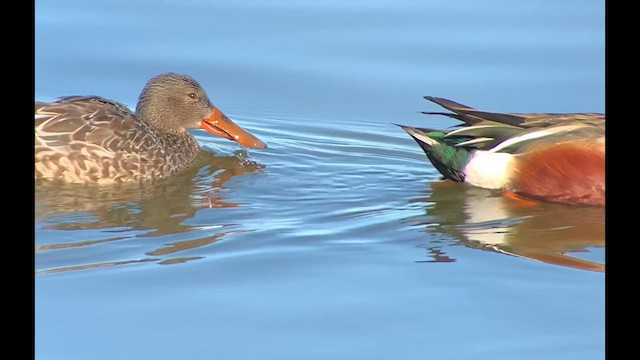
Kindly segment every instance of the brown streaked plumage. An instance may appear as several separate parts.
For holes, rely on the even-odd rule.
[[[203,88],[192,77],[173,73],[166,73],[155,77],[148,81],[139,97],[135,113],[122,104],[97,96],[73,96],[63,97],[51,103],[35,102],[35,177],[77,183],[114,183],[155,179],[171,176],[189,167],[194,162],[200,146],[187,129],[202,128],[214,134],[237,142],[246,147],[266,148],[266,144],[234,123],[212,104]]]
[[[605,202],[605,115],[597,113],[499,113],[480,111],[444,98],[424,97],[453,112],[422,112],[429,115],[444,115],[464,122],[464,126],[454,130],[443,130],[425,129],[402,126],[418,143],[436,168],[448,179],[490,189],[497,189],[535,199],[566,204],[603,206]]]

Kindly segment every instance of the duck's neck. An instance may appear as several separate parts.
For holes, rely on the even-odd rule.
[[[195,138],[190,134],[186,132],[181,133],[162,133],[161,137],[163,156],[166,161],[166,165],[170,173],[175,173],[185,169],[191,165],[195,160],[200,148]]]

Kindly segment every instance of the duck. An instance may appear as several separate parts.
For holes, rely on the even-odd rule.
[[[116,101],[98,96],[63,96],[51,102],[35,101],[35,178],[72,183],[89,183],[108,184],[163,179],[177,174],[190,167],[196,159],[201,147],[188,129],[203,129],[214,135],[234,141],[242,146],[250,148],[267,148],[267,144],[229,119],[218,107],[214,106],[202,86],[192,76],[170,72],[155,76],[146,83],[138,98],[135,111]]]
[[[426,96],[424,98],[440,106],[450,112],[422,111],[427,115],[440,115],[455,119],[463,123],[455,127],[442,130],[398,125],[416,141],[433,165],[445,179],[482,188],[500,190],[503,195],[517,199],[550,202],[570,205],[605,206],[605,113],[504,113],[481,111],[445,98]]]

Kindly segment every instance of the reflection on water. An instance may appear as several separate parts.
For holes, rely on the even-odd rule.
[[[527,201],[523,202],[503,197],[491,191],[446,181],[432,183],[430,196],[410,200],[413,202],[424,203],[428,221],[419,221],[415,224],[453,237],[458,243],[473,248],[499,252],[552,264],[587,270],[603,272],[606,265],[576,257],[574,253],[587,252],[590,247],[605,247],[605,213],[603,208],[570,206]],[[456,261],[447,256],[443,245],[433,242],[426,247],[433,262],[449,262]]]
[[[210,96],[231,118],[270,144],[268,150],[248,150],[265,169],[231,154],[237,144],[194,130],[201,144],[218,155],[182,176],[149,186],[102,188],[38,184],[36,188],[35,259],[35,354],[37,359],[370,359],[579,360],[604,358],[605,273],[548,264],[545,255],[563,262],[577,257],[603,263],[603,237],[590,234],[575,215],[591,216],[588,209],[547,207],[507,208],[509,202],[490,193],[459,187],[449,190],[432,183],[440,176],[417,146],[395,123],[443,129],[458,123],[453,119],[420,115],[427,107],[423,95],[443,96],[486,109],[507,112],[604,112],[604,1],[518,1],[372,0],[339,1],[283,0],[49,1],[35,0],[35,99],[48,101],[60,95],[93,94],[115,99],[133,107],[145,81],[166,71],[188,73],[200,81]],[[503,255],[505,251],[535,260]],[[490,210],[473,210],[486,203]]]
[[[40,270],[39,273],[66,271],[127,264],[139,262],[156,261],[161,264],[172,264],[200,258],[194,257],[163,258],[166,256],[205,246],[214,242],[226,235],[249,231],[245,229],[234,229],[238,224],[222,223],[203,226],[189,225],[184,222],[194,217],[199,210],[209,208],[231,208],[239,205],[224,200],[225,183],[236,176],[258,171],[265,167],[248,160],[245,151],[238,151],[232,156],[215,156],[203,150],[195,165],[179,176],[154,183],[132,184],[119,184],[108,186],[66,184],[38,181],[35,188],[37,228],[41,231],[62,231],[71,234],[70,240],[36,245],[36,252],[79,248],[128,239],[133,236],[139,238],[168,236],[174,240],[176,234],[205,232],[207,236],[170,242],[144,254],[153,257],[132,260],[110,261]],[[87,231],[84,236],[76,235],[81,231]]]
[[[149,262],[156,261],[159,259],[151,258],[144,258],[146,259],[132,260],[117,261],[98,263],[94,264],[90,264],[75,266],[64,267],[49,269],[37,271],[38,274],[56,273],[60,272],[76,270],[81,270],[94,269],[114,266],[118,265],[122,265]]]

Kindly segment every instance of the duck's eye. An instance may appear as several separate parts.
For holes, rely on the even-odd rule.
[[[197,99],[197,94],[195,93],[189,93],[188,96],[193,99]]]

